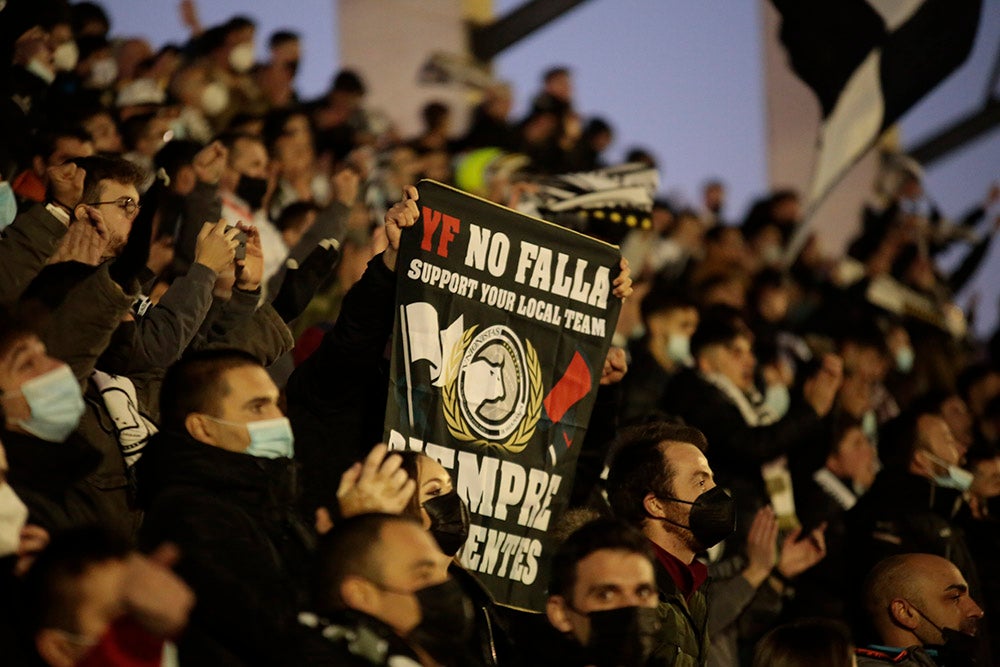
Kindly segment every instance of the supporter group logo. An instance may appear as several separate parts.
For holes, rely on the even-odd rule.
[[[475,445],[498,447],[512,453],[518,453],[524,449],[534,434],[541,413],[543,393],[540,365],[537,352],[528,340],[522,341],[509,327],[495,324],[476,334],[477,326],[465,330],[460,341],[452,348],[450,364],[452,375],[443,386],[443,412],[448,429],[457,440]]]

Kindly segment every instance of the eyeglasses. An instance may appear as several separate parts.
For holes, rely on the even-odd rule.
[[[106,205],[115,205],[124,211],[128,217],[132,217],[136,215],[142,206],[130,197],[121,197],[111,201],[93,202],[89,204],[93,206]]]

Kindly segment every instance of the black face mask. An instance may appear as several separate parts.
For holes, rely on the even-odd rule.
[[[657,647],[661,626],[659,614],[656,608],[630,606],[608,610],[587,613],[590,622],[590,633],[589,640],[584,648],[586,664],[598,667],[642,667]]]
[[[698,496],[694,502],[686,501],[670,497],[660,497],[663,500],[691,505],[689,525],[685,526],[664,517],[647,516],[653,519],[660,520],[691,531],[702,550],[711,548],[734,533],[736,526],[735,504],[730,494],[721,487],[717,486]]]
[[[469,535],[471,518],[468,508],[457,492],[453,491],[430,499],[422,505],[431,520],[430,531],[443,553],[453,558],[465,543]]]
[[[979,639],[974,635],[950,628],[939,626],[927,616],[918,608],[914,606],[915,610],[942,635],[943,644],[925,644],[925,648],[936,651],[938,655],[937,663],[945,667],[974,667],[976,663],[976,657],[979,651]]]
[[[420,589],[414,593],[421,611],[421,622],[408,634],[408,639],[418,645],[439,662],[448,665],[461,664],[467,650],[467,645],[474,629],[474,614],[472,602],[454,579],[450,579],[442,583]]]
[[[241,173],[235,192],[235,194],[246,202],[253,212],[261,208],[264,197],[267,191],[268,183],[267,179],[252,177]]]

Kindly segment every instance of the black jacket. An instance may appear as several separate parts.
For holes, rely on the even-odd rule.
[[[385,352],[392,332],[394,317],[396,274],[387,269],[380,254],[372,260],[361,279],[345,296],[340,314],[333,329],[326,334],[321,345],[290,377],[287,386],[287,411],[296,437],[296,459],[302,466],[302,505],[306,516],[311,516],[318,506],[336,507],[336,488],[341,474],[355,462],[363,459],[374,444],[381,441],[388,388],[388,363]]]
[[[357,611],[344,611],[327,618],[320,618],[310,614],[303,614],[300,618],[300,624],[294,631],[295,656],[281,664],[290,665],[308,665],[312,667],[386,667],[393,665],[420,665],[419,659],[410,647],[388,626],[377,619]]]
[[[75,432],[63,443],[48,442],[31,435],[2,430],[0,438],[6,451],[9,467],[7,480],[29,510],[29,522],[42,527],[51,533],[68,528],[101,522],[100,499],[95,497],[94,489],[83,480],[97,468],[101,461],[101,454]]]
[[[137,465],[140,496],[146,514],[140,537],[144,546],[153,547],[167,540],[176,544],[183,554],[176,570],[194,590],[198,599],[188,630],[178,643],[182,664],[244,665],[275,665],[286,655],[298,610],[304,607],[305,585],[313,544],[313,534],[300,520],[295,509],[295,465],[288,459],[265,459],[212,447],[184,435],[162,432],[153,438]]]

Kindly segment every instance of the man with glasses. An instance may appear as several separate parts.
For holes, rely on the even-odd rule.
[[[75,161],[86,172],[82,200],[73,210],[76,220],[89,223],[101,232],[100,219],[106,232],[106,245],[100,257],[101,261],[117,256],[124,248],[140,206],[138,187],[144,179],[144,174],[140,168],[121,158],[95,156]],[[91,210],[95,210],[100,214],[95,216]]]

